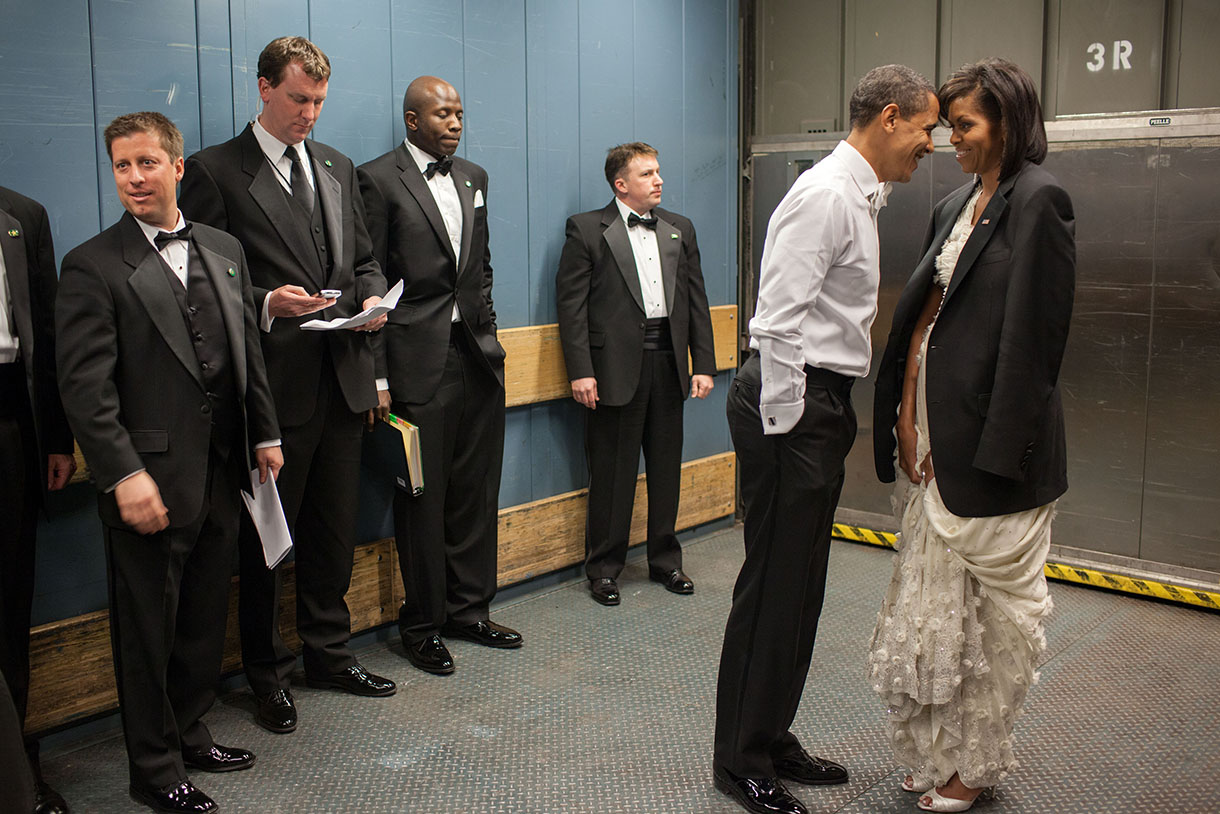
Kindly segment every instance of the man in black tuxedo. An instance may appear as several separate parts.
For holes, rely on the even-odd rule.
[[[0,570],[0,669],[12,695],[19,726],[24,724],[29,688],[29,634],[34,584],[37,513],[45,490],[61,490],[74,472],[73,439],[62,407],[56,381],[54,333],[54,304],[58,280],[47,213],[39,203],[0,186],[0,517],[5,519],[0,531],[0,556],[5,564]],[[63,798],[40,779],[37,740],[27,739],[24,746],[36,781],[35,811],[41,814],[68,811]]]
[[[159,113],[136,113],[116,118],[104,132],[120,200],[127,212],[115,225],[70,252],[65,259],[56,307],[59,383],[67,415],[96,481],[106,546],[112,646],[133,798],[161,812],[215,811],[215,803],[187,780],[186,767],[212,772],[245,769],[255,762],[251,752],[217,745],[201,719],[214,700],[223,651],[229,580],[241,506],[238,492],[256,461],[260,480],[275,477],[282,464],[274,407],[264,369],[248,271],[240,244],[226,233],[183,219],[174,194],[183,172],[183,139],[175,125]]]
[[[278,485],[295,544],[297,619],[307,683],[364,696],[390,696],[397,690],[394,682],[364,671],[349,648],[350,616],[345,600],[351,578],[358,499],[362,415],[370,421],[377,410],[388,410],[388,393],[380,403],[369,335],[384,324],[384,316],[358,329],[321,332],[300,330],[305,317],[324,308],[328,317],[348,317],[377,302],[387,289],[380,268],[372,256],[352,162],[333,148],[307,139],[327,94],[330,65],[324,53],[304,37],[283,37],[268,43],[258,59],[258,82],[263,112],[234,139],[198,152],[187,161],[180,206],[190,217],[229,232],[240,240],[250,263],[255,303],[261,315],[263,353],[282,431],[286,473]],[[244,521],[241,534],[239,615],[244,669],[258,702],[257,723],[276,733],[294,731],[298,713],[289,686],[296,659],[279,632],[280,568],[269,571],[251,523]],[[335,299],[321,296],[328,289],[341,291]]]
[[[452,673],[455,665],[440,635],[462,638],[493,648],[519,648],[523,639],[517,632],[488,620],[488,608],[496,590],[498,505],[505,423],[504,352],[497,339],[488,238],[487,175],[482,167],[453,155],[460,142],[463,112],[459,93],[446,81],[425,75],[410,82],[403,100],[407,139],[394,149],[357,169],[375,254],[389,279],[405,282],[399,309],[391,314],[383,338],[394,411],[419,427],[425,489],[419,498],[398,490],[394,502],[395,530],[406,596],[398,621],[406,656],[418,668],[436,674]]]
[[[641,444],[647,467],[648,511],[647,548],[650,578],[677,594],[693,594],[693,583],[682,570],[682,554],[675,532],[680,489],[683,403],[687,395],[702,399],[711,391],[716,367],[711,323],[694,226],[687,218],[659,207],[663,185],[655,149],[639,141],[609,149],[604,173],[616,197],[605,208],[570,216],[556,280],[560,335],[574,399],[586,408],[586,449],[590,473],[586,536],[586,571],[593,599],[604,605],[620,604],[617,580],[626,558]]]

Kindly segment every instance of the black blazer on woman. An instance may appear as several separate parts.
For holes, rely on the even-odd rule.
[[[1000,184],[964,246],[929,341],[926,370],[930,443],[938,487],[947,509],[960,516],[975,517],[1012,513],[1045,505],[1065,493],[1067,486],[1063,411],[1057,379],[1065,347],[1073,305],[1075,272],[1074,214],[1070,198],[1054,177],[1037,165],[1027,164]],[[911,335],[935,273],[934,260],[974,187],[967,183],[935,206],[924,244],[924,252],[897,305],[878,376],[874,404],[874,446],[876,471],[883,483],[895,480],[895,426]]]

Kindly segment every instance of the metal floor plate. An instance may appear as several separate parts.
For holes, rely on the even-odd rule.
[[[192,780],[227,812],[434,812],[652,814],[699,812],[733,814],[742,810],[712,788],[710,777],[715,678],[723,629],[742,552],[740,527],[711,533],[686,544],[685,565],[698,587],[694,596],[675,596],[649,580],[643,560],[632,559],[620,580],[623,604],[611,609],[593,603],[581,578],[519,597],[494,609],[493,619],[521,630],[526,640],[520,651],[495,651],[457,640],[450,643],[458,671],[442,678],[411,668],[396,644],[371,646],[359,655],[366,668],[399,681],[399,693],[390,699],[366,699],[307,688],[300,673],[293,678],[301,723],[293,735],[273,735],[254,725],[249,692],[226,695],[206,717],[218,743],[248,747],[259,756],[254,769],[225,775],[192,774]],[[1034,688],[1016,734],[1020,767],[981,812],[1218,812],[1220,803],[1220,614],[1052,583],[1055,604],[1041,683]],[[898,789],[902,775],[885,744],[880,703],[865,683],[865,648],[891,569],[892,551],[836,541],[814,662],[794,730],[810,751],[845,763],[853,779],[842,787],[791,787],[813,812],[916,812],[915,797]],[[118,733],[44,757],[46,778],[82,813],[148,811],[128,800],[125,747]]]

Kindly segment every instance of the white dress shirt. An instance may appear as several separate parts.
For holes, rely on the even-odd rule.
[[[647,318],[668,317],[668,311],[664,293],[658,247],[655,230],[640,225],[627,229],[638,275]],[[615,201],[625,226],[630,215],[635,213],[639,218],[647,215],[635,212],[620,199],[616,197]]]
[[[9,289],[7,270],[2,250],[0,253],[0,364],[16,362],[19,357],[19,343],[12,317],[11,300],[11,293]]]
[[[799,177],[770,217],[762,256],[757,311],[750,323],[750,346],[760,352],[762,385],[760,408],[764,434],[782,434],[793,428],[804,412],[805,364],[853,377],[864,377],[869,371],[871,359],[870,327],[876,315],[880,273],[876,218],[890,187],[880,182],[868,161],[846,141],[841,141],[833,152]]]
[[[252,131],[262,151],[272,166],[280,184],[291,196],[291,175],[292,161],[283,154],[289,146],[267,131],[256,117],[252,125]],[[310,159],[303,140],[292,146],[297,152],[307,181],[310,187],[316,190],[316,184]]]
[[[463,219],[460,200],[452,173],[444,174],[437,172],[429,180],[425,175],[425,181],[440,211],[454,255],[457,260],[456,268],[461,269],[461,242]],[[438,160],[413,144],[408,140],[404,140],[404,145],[414,160],[421,174],[425,173],[428,165]],[[461,322],[461,316],[455,299],[451,317],[452,322]]]

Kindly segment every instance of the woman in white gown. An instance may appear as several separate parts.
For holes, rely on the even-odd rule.
[[[902,532],[892,580],[881,607],[869,652],[869,679],[884,701],[896,760],[911,769],[902,788],[920,793],[918,807],[930,811],[966,811],[985,788],[995,785],[1016,765],[1012,732],[1045,645],[1043,621],[1052,608],[1043,573],[1055,501],[1067,488],[1062,407],[1057,382],[1072,310],[1075,262],[1074,221],[1070,197],[1040,165],[1048,148],[1033,80],[1015,64],[992,58],[961,68],[937,94],[959,165],[974,179],[935,206],[922,258],[900,299],[879,373],[874,409],[876,465],[883,481],[899,480],[895,501]]]

